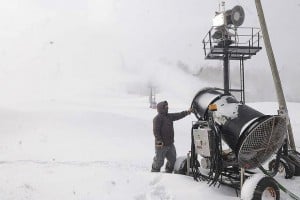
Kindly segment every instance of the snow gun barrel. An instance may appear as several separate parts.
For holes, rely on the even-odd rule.
[[[214,124],[220,132],[222,138],[235,153],[238,159],[239,166],[246,169],[252,169],[257,167],[270,158],[283,144],[286,137],[287,130],[286,129],[286,120],[282,116],[276,115],[265,115],[254,109],[238,101],[235,97],[230,94],[224,94],[220,89],[212,88],[205,88],[197,93],[193,100],[192,105],[194,113],[199,120],[205,120],[203,121],[213,120]],[[213,104],[214,110],[212,111],[208,108]]]

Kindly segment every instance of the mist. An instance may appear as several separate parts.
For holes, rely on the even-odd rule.
[[[154,86],[159,93],[159,98],[166,99],[170,93],[175,97],[189,103],[197,91],[206,86],[222,86],[222,77],[218,78],[208,70],[208,74],[195,76],[201,68],[211,69],[222,68],[222,64],[218,61],[209,61],[204,59],[202,40],[211,26],[214,12],[218,10],[219,1],[215,0],[206,2],[194,0],[187,1],[175,0],[158,0],[146,1],[142,0],[114,1],[81,0],[71,1],[30,0],[22,1],[13,0],[8,2],[0,1],[0,86],[1,96],[0,103],[2,107],[14,105],[21,102],[30,102],[43,101],[50,102],[63,100],[68,101],[85,98],[98,100],[108,96],[116,96],[126,94],[148,95],[149,86]],[[265,0],[263,4],[273,47],[286,96],[289,101],[299,101],[299,87],[296,83],[299,65],[297,57],[297,47],[299,43],[296,38],[299,28],[300,6],[300,0],[269,2]],[[245,63],[246,73],[246,89],[248,99],[252,101],[275,101],[276,97],[264,48],[261,52]],[[246,13],[245,26],[259,27],[254,1],[227,0],[226,5],[227,10],[238,4],[243,6]],[[232,77],[235,84],[237,64],[232,62],[231,67]],[[256,96],[259,89],[260,95]]]

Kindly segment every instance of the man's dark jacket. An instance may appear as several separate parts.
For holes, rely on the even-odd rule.
[[[179,113],[168,113],[168,108],[165,106],[168,104],[166,100],[157,104],[157,109],[158,113],[153,120],[153,130],[155,138],[155,142],[163,142],[164,146],[166,146],[170,145],[174,143],[174,134],[173,121],[175,121],[183,118],[189,114],[189,112],[188,111],[184,111]]]

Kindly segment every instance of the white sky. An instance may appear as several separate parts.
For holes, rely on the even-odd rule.
[[[192,70],[197,70],[200,66],[220,64],[215,61],[211,62],[204,60],[201,40],[210,28],[213,15],[218,8],[219,0],[208,1],[190,0],[186,1],[178,0],[110,0],[67,0],[63,1],[55,0],[12,0],[8,1],[0,0],[0,89],[3,95],[2,101],[17,98],[30,98],[36,95],[42,98],[55,98],[72,95],[80,92],[91,93],[119,88],[123,88],[128,79],[145,79],[142,74],[156,73],[151,67],[163,61],[172,65],[176,64],[179,60],[189,65]],[[298,58],[297,39],[299,23],[300,11],[299,0],[279,1],[271,2],[262,0],[274,50],[280,70],[286,73],[298,68],[300,62]],[[245,26],[258,26],[256,11],[254,1],[227,0],[227,9],[239,4],[244,7],[246,14]],[[255,68],[269,73],[266,53],[260,53],[247,63],[245,68]],[[290,73],[283,76],[290,77]],[[167,78],[162,81],[171,81]],[[171,78],[172,68],[169,75]]]

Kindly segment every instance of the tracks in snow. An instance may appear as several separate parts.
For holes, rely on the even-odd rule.
[[[64,166],[85,167],[90,167],[92,166],[105,168],[109,168],[124,169],[142,171],[149,171],[149,166],[146,165],[148,164],[142,163],[138,163],[130,161],[55,161],[31,160],[14,160],[10,161],[0,161],[0,166],[7,165],[13,165],[32,164],[46,166]]]

